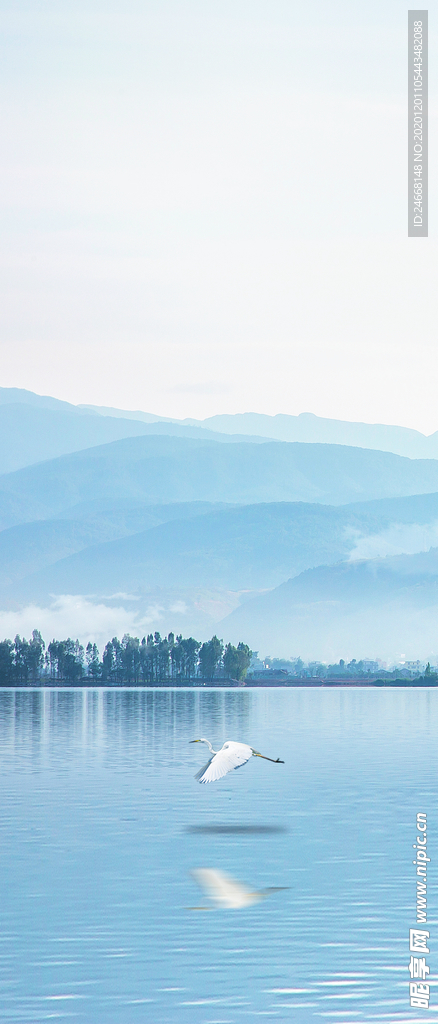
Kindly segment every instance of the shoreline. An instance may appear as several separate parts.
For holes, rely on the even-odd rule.
[[[168,681],[153,684],[97,682],[81,681],[71,683],[60,680],[52,680],[45,682],[11,684],[0,682],[0,689],[11,690],[51,690],[64,689],[68,690],[97,689],[120,690],[154,690],[215,689],[277,689],[300,688],[390,688],[398,687],[425,688],[438,688],[438,680],[434,681],[419,679],[407,679],[383,680],[377,677],[372,680],[355,679],[343,680],[312,679],[283,682],[235,682],[230,680],[218,681],[172,683]]]

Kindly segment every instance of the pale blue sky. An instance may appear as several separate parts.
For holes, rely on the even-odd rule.
[[[160,2],[51,0],[0,2],[2,111],[1,168],[2,385],[24,387],[73,401],[137,408],[177,417],[252,410],[270,413],[312,411],[324,416],[401,423],[429,432],[438,429],[436,398],[436,56],[436,3],[431,8],[430,239],[407,239],[406,178],[407,9],[401,2],[315,3],[305,6],[289,0],[164,0]]]

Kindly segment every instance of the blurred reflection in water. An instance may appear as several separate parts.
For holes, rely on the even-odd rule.
[[[242,882],[219,870],[210,868],[195,868],[191,873],[211,903],[209,907],[194,907],[188,909],[199,910],[210,909],[212,903],[216,909],[227,910],[240,910],[245,909],[280,891],[285,891],[280,887],[271,887],[261,890],[255,890]]]
[[[63,1016],[98,1024],[238,1024],[264,1016],[279,1020],[343,1024],[413,1020],[408,997],[408,929],[415,924],[415,880],[412,856],[417,810],[428,812],[432,858],[438,848],[434,810],[437,798],[437,691],[423,690],[208,690],[193,690],[0,690],[0,832],[2,856],[0,875],[0,947],[1,1021],[29,1024]],[[193,777],[200,762],[192,738],[207,735],[215,748],[230,738],[276,752],[286,762],[279,773],[261,759],[256,773],[233,771],[214,786],[199,786]],[[196,892],[191,873],[202,865],[235,879],[249,880],[255,891],[288,887],[274,898],[240,911],[197,916],[187,910]],[[431,953],[431,976],[438,969]]]

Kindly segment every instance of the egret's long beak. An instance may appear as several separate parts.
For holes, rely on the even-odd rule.
[[[274,763],[285,763],[285,762],[278,758],[276,759],[272,759],[263,755],[262,755],[258,752],[254,750],[253,751],[253,755],[263,757],[261,758],[269,760]]]
[[[192,741],[188,741],[191,743],[201,742],[200,741],[199,739],[196,739]]]

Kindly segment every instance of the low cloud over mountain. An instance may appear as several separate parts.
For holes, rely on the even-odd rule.
[[[426,553],[344,563],[311,569],[284,583],[269,593],[252,599],[237,609],[224,620],[222,627],[232,639],[243,632],[248,643],[263,651],[272,650],[284,656],[297,655],[306,658],[328,661],[375,656],[392,659],[436,658],[438,651],[438,547]]]

